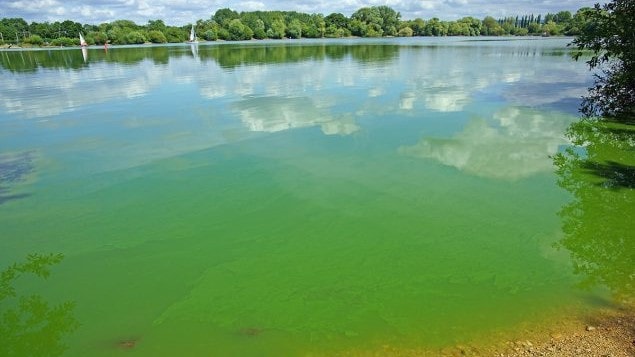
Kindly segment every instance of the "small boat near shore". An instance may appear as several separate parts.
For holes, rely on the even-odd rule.
[[[79,34],[80,44],[81,47],[85,47],[88,46],[88,45],[83,36],[80,32]]]
[[[197,39],[196,41],[196,36],[194,28],[194,26],[192,25],[188,42],[191,43],[198,43]]]

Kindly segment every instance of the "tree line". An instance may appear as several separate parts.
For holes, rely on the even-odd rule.
[[[27,22],[21,18],[4,18],[0,20],[0,44],[71,46],[78,45],[78,34],[82,33],[89,44],[106,44],[178,43],[186,41],[189,36],[190,27],[194,26],[199,39],[209,41],[223,40],[232,41],[256,39],[309,38],[372,37],[397,36],[403,37],[418,36],[467,36],[542,35],[579,35],[589,20],[589,8],[583,8],[574,13],[564,11],[544,16],[527,15],[497,19],[488,16],[481,20],[473,17],[467,17],[454,21],[443,21],[437,18],[406,20],[401,20],[401,14],[388,6],[361,7],[348,18],[339,12],[327,15],[302,13],[294,11],[263,11],[237,12],[228,8],[218,9],[208,20],[199,19],[196,23],[183,26],[168,26],[159,18],[141,26],[130,20],[118,20],[97,25],[83,24],[69,20],[52,22]]]

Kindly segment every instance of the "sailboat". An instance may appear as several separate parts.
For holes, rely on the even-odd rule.
[[[80,45],[81,47],[85,47],[88,46],[87,42],[86,42],[81,33],[79,33]]]
[[[187,42],[193,43],[197,43],[196,37],[195,33],[194,26],[192,25],[190,33],[189,41]]]

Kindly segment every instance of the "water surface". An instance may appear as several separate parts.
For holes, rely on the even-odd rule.
[[[143,356],[204,355],[245,356],[327,354],[392,345],[401,348],[435,349],[517,328],[522,322],[547,320],[573,306],[588,306],[608,295],[601,288],[582,289],[571,258],[578,243],[567,245],[566,208],[577,196],[559,184],[551,156],[570,145],[564,131],[576,118],[579,99],[592,79],[584,63],[572,61],[566,48],[567,39],[421,39],[286,41],[102,48],[0,52],[0,262],[3,267],[22,260],[30,253],[62,253],[65,259],[53,267],[50,279],[16,282],[24,295],[35,294],[54,304],[73,301],[72,317],[81,325],[61,338],[67,356],[107,356],[128,351]],[[625,233],[633,224],[621,223]]]

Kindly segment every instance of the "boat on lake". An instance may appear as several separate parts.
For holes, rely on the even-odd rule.
[[[79,33],[80,45],[81,47],[85,47],[88,46],[88,45],[81,33]]]
[[[192,25],[189,38],[189,43],[197,43],[196,36],[194,28],[194,26]]]

